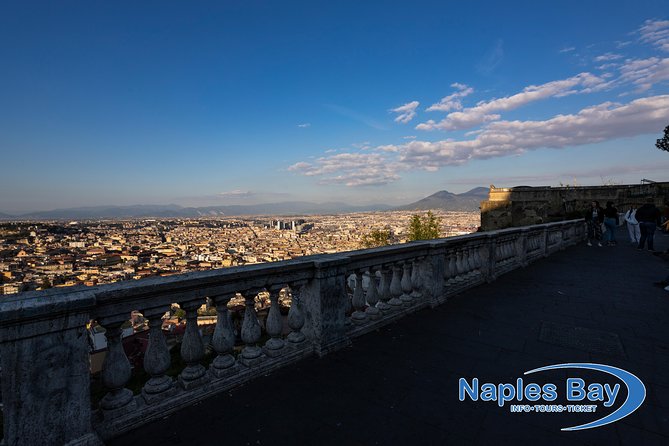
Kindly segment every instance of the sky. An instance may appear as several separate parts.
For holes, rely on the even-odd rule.
[[[75,206],[154,204],[194,206],[293,201],[405,204],[444,189],[457,193],[479,186],[635,184],[644,179],[669,182],[669,154],[654,147],[669,122],[669,15],[666,1],[467,1],[244,1],[40,2],[28,1],[0,3],[0,211],[11,214]]]

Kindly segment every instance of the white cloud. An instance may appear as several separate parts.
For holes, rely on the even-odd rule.
[[[311,124],[309,123],[300,123],[302,124],[298,124],[297,127],[302,128],[307,128],[311,126]]]
[[[432,105],[425,110],[428,111],[441,111],[462,110],[462,105],[460,99],[467,96],[473,92],[473,88],[467,86],[467,85],[459,83],[454,83],[450,85],[458,91],[442,98],[438,103]]]
[[[342,153],[319,158],[313,163],[300,162],[288,167],[288,171],[294,171],[306,176],[316,176],[321,177],[319,184],[342,184],[348,186],[361,186],[382,185],[399,179],[398,171],[399,167],[396,163],[390,162],[380,153]]]
[[[600,90],[606,85],[606,81],[601,77],[585,72],[567,79],[549,82],[538,86],[528,86],[521,92],[514,95],[479,103],[474,107],[466,108],[461,111],[449,113],[444,119],[439,122],[432,120],[417,125],[415,129],[424,130],[460,130],[474,127],[481,124],[499,119],[500,115],[492,112],[513,110],[532,102],[551,97],[560,97],[578,93],[586,93]]]
[[[395,122],[399,122],[404,124],[410,122],[416,115],[416,109],[419,105],[419,101],[412,101],[401,106],[388,111],[394,112],[399,114],[394,120]]]
[[[471,139],[461,140],[451,139],[433,142],[425,141],[412,141],[399,145],[378,146],[373,153],[344,153],[320,158],[313,163],[297,163],[287,169],[309,176],[319,176],[323,184],[343,184],[350,186],[385,184],[397,180],[401,171],[418,170],[435,171],[444,166],[464,164],[470,160],[513,155],[542,148],[561,148],[578,146],[655,132],[664,127],[669,117],[669,95],[660,95],[635,100],[626,104],[608,102],[585,108],[575,114],[561,115],[542,121],[500,121],[489,123]]]
[[[448,141],[428,142],[416,141],[395,147],[402,163],[407,163],[413,168],[428,168],[432,169],[447,165],[460,164],[470,159],[478,159],[515,154],[540,148],[560,148],[594,143],[619,138],[654,132],[665,125],[669,116],[669,95],[661,95],[636,100],[624,105],[609,102],[586,108],[576,114],[566,115],[558,115],[545,121],[499,121],[488,124],[474,139],[461,141]]]
[[[669,20],[646,20],[643,25],[638,31],[641,36],[640,38],[642,42],[651,44],[664,51],[669,52]]]
[[[557,52],[561,53],[565,53],[574,51],[577,48],[573,47],[566,47],[561,49]]]
[[[620,76],[617,80],[618,83],[630,83],[636,86],[638,91],[645,91],[649,89],[655,84],[669,81],[669,58],[661,59],[657,57],[652,57],[647,59],[636,59],[626,61],[620,68]]]
[[[621,59],[623,56],[619,54],[609,53],[605,53],[605,54],[595,57],[594,61],[597,62],[608,62]]]

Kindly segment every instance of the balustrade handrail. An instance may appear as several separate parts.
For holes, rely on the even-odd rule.
[[[312,354],[322,355],[348,344],[356,337],[422,308],[439,305],[452,296],[583,239],[585,235],[583,219],[484,232],[332,254],[313,255],[285,261],[249,265],[89,287],[80,286],[17,294],[0,299],[0,353],[4,407],[5,445],[10,446],[38,441],[43,444],[93,444],[196,401]],[[125,386],[131,371],[121,343],[121,325],[135,309],[146,314],[152,327],[143,367],[152,377],[135,397]],[[97,410],[91,411],[88,370],[89,362],[85,326],[93,318],[105,326],[109,348],[102,375],[109,392]],[[187,365],[176,381],[165,374],[169,366],[169,351],[161,330],[161,315],[176,301],[186,310],[186,328],[180,354]],[[205,348],[197,328],[197,308],[209,297],[219,315],[211,344],[218,355],[208,370],[201,366]],[[227,303],[237,292],[242,294],[246,305],[240,334],[245,346],[236,358],[231,354],[235,338],[228,320]],[[262,348],[258,346],[261,330],[254,305],[256,294],[263,289],[269,292],[271,304],[265,328],[269,339]],[[292,301],[287,321],[292,332],[284,339],[278,300],[282,288],[289,290]],[[39,409],[46,394],[63,407],[44,414]],[[347,289],[347,276],[354,276],[352,292]]]

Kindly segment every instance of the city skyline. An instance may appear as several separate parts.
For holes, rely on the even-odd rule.
[[[642,179],[667,180],[669,156],[653,147],[669,120],[669,22],[659,1],[597,4],[580,2],[527,6],[523,3],[449,5],[428,2],[394,5],[372,2],[264,4],[199,4],[181,8],[177,5],[128,3],[71,5],[43,3],[4,5],[0,17],[0,54],[5,62],[0,78],[0,143],[4,160],[0,186],[0,212],[16,214],[60,208],[101,205],[166,204],[205,206],[291,201],[405,204],[444,189],[457,193],[492,183],[496,186],[623,183],[635,183]]]

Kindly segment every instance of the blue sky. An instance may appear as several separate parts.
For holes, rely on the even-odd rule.
[[[210,2],[4,2],[0,8],[0,148],[3,160],[0,181],[0,211],[14,213],[74,206],[139,203],[205,205],[295,200],[401,204],[444,189],[459,193],[476,186],[636,183],[642,178],[669,180],[669,155],[653,147],[669,120],[669,19],[666,1],[554,2],[318,2],[229,1]]]

